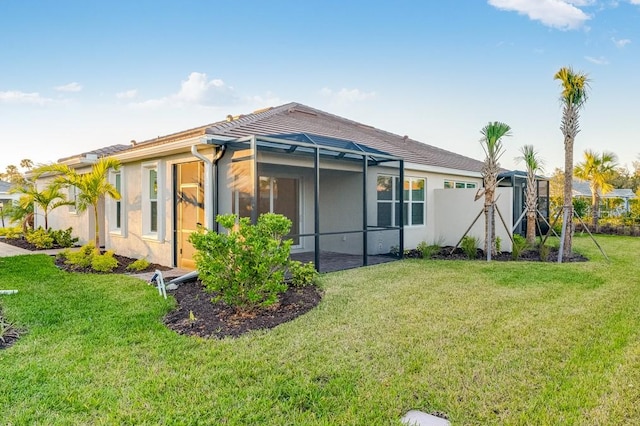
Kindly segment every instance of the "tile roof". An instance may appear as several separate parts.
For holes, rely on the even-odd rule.
[[[126,150],[130,148],[130,145],[117,144],[113,145],[96,149],[94,150],[71,156],[58,159],[58,163],[70,159],[84,157],[87,155],[95,155],[100,158],[112,155],[118,152]]]
[[[317,135],[350,140],[393,155],[401,157],[407,162],[423,165],[477,172],[481,171],[483,162],[430,145],[422,143],[407,137],[401,136],[341,117],[297,103],[290,103],[281,106],[272,108],[237,118],[231,121],[226,121],[213,124],[206,129],[206,134],[236,137],[252,135],[265,135],[281,133],[312,133]]]
[[[279,106],[263,109],[250,114],[233,117],[229,115],[226,120],[141,142],[126,147],[127,152],[204,135],[215,135],[229,137],[240,137],[254,135],[266,135],[296,133],[308,133],[322,136],[349,140],[403,158],[406,162],[423,165],[475,172],[480,172],[483,164],[481,161],[414,140],[405,136],[398,135],[297,103],[290,103]]]

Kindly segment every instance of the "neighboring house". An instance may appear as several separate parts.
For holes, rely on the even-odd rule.
[[[0,227],[10,226],[10,224],[7,218],[5,218],[3,214],[4,208],[10,206],[13,202],[17,202],[19,198],[19,194],[15,194],[9,193],[12,187],[11,183],[0,180]]]
[[[119,201],[108,199],[104,203],[105,246],[125,256],[144,257],[155,263],[193,268],[193,249],[186,239],[199,225],[218,230],[214,220],[218,214],[233,213],[254,218],[265,212],[282,213],[292,220],[293,253],[310,253],[317,263],[325,252],[355,257],[367,265],[369,257],[416,247],[421,241],[455,244],[482,206],[482,199],[474,202],[475,194],[482,186],[480,161],[296,103],[289,103],[192,129],[127,146],[117,145],[101,153],[94,151],[88,154],[118,158],[122,164],[120,171],[111,173],[110,179],[123,196]],[[61,208],[51,212],[49,222],[72,226],[83,243],[92,238],[91,215],[74,216],[73,210]],[[505,195],[499,201],[511,224],[511,188],[499,188]],[[74,167],[90,167],[84,155],[59,160]],[[483,235],[481,219],[473,230],[478,238]]]
[[[604,210],[601,206],[601,211],[604,215],[619,216],[619,215],[630,211],[629,201],[636,198],[636,196],[632,189],[614,189],[604,194],[600,194],[601,203],[604,202]],[[592,192],[588,181],[573,180],[573,198],[581,197],[589,199],[588,200],[591,207]],[[619,200],[619,202],[609,206],[607,202],[612,200]]]

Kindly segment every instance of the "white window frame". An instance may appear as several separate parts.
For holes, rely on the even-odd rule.
[[[158,241],[164,241],[164,235],[165,214],[164,191],[164,172],[161,161],[143,163],[141,167],[142,199],[141,211],[142,217],[142,237],[149,240]],[[151,212],[151,202],[153,201],[150,197],[149,189],[150,181],[150,171],[156,170],[157,189],[155,202],[156,201],[157,216],[156,218],[157,230],[151,231],[151,222],[150,218]]]
[[[476,189],[478,184],[474,182],[447,179],[445,180],[444,181],[444,188],[447,189]]]
[[[404,192],[404,183],[409,182],[409,199],[403,200],[404,204],[403,210],[405,210],[407,215],[407,221],[404,225],[404,227],[409,227],[426,226],[426,213],[427,191],[427,179],[424,177],[417,177],[405,176],[403,184],[399,190]],[[399,176],[385,175],[382,174],[377,177],[392,178],[392,196],[390,200],[381,200],[377,198],[377,205],[382,204],[391,204],[391,226],[399,226],[399,218],[396,218],[396,205],[400,202],[403,197],[403,193],[398,194],[398,184]],[[424,200],[413,201],[411,188],[412,182],[422,180],[424,183]],[[418,203],[422,204],[423,212],[423,223],[417,224],[412,224],[412,217],[410,207],[414,204],[418,204]]]
[[[67,200],[73,202],[73,204],[69,205],[68,208],[69,213],[73,215],[78,215],[77,203],[78,193],[79,193],[78,188],[72,185],[70,185],[67,189],[68,195]]]
[[[110,171],[109,182],[116,187],[121,196],[120,200],[116,200],[110,197],[107,197],[109,201],[109,230],[111,234],[124,236],[126,235],[127,223],[126,218],[127,218],[125,198],[125,178],[124,167],[121,167],[119,171]],[[118,203],[120,206],[120,226],[117,225],[118,219],[117,215],[118,213]],[[120,176],[120,189],[117,188],[117,176]]]

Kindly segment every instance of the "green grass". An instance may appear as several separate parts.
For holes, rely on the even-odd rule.
[[[179,336],[163,327],[160,320],[173,304],[159,297],[155,289],[134,278],[124,276],[68,274],[57,270],[48,256],[0,257],[0,289],[19,289],[19,294],[0,297],[5,317],[30,331],[10,349],[0,351],[0,423],[15,424],[271,424],[366,425],[393,424],[409,409],[446,412],[454,424],[640,424],[640,262],[640,238],[602,236],[597,238],[612,260],[607,263],[588,238],[576,237],[576,249],[590,257],[592,262],[559,265],[549,263],[409,260],[321,276],[326,295],[316,310],[268,332],[256,332],[238,339],[206,340]]]

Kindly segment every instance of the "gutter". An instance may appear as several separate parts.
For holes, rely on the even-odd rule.
[[[214,229],[215,225],[215,218],[217,214],[217,163],[223,156],[226,150],[226,145],[221,145],[217,150],[212,160],[210,160],[199,152],[198,151],[197,145],[191,145],[191,154],[205,163],[205,168],[204,179],[206,184],[207,182],[210,190],[205,190],[204,198],[205,212],[205,227],[208,229]],[[214,194],[216,196],[214,202]]]

